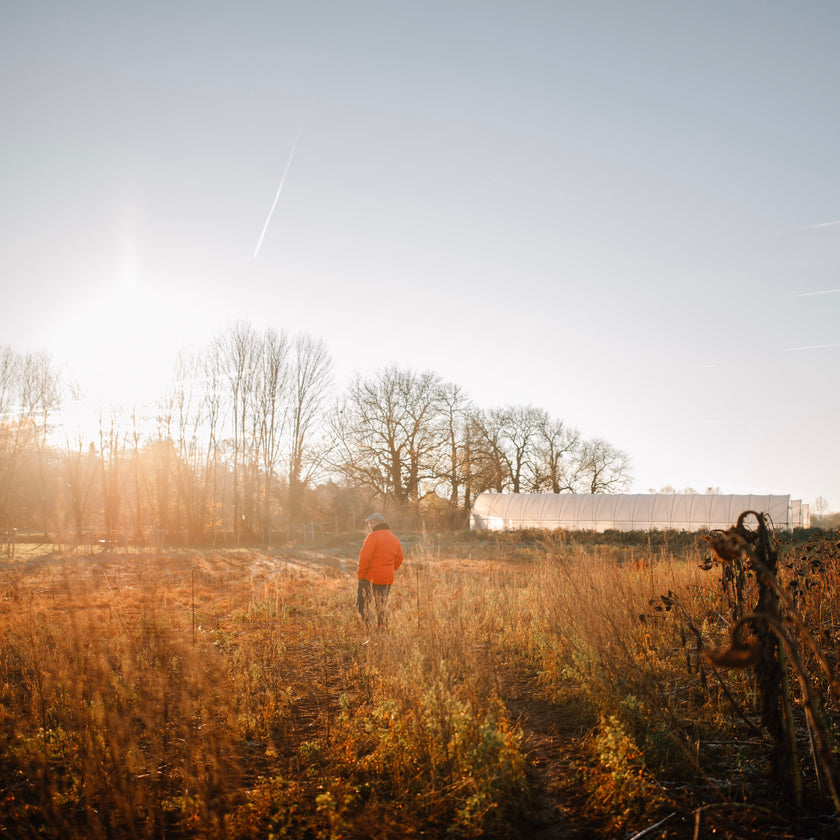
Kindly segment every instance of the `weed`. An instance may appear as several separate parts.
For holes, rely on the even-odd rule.
[[[761,698],[748,672],[714,670],[700,651],[727,644],[736,613],[756,598],[756,580],[749,574],[714,585],[696,537],[658,538],[530,534],[418,540],[392,590],[391,629],[368,642],[353,608],[353,580],[235,551],[89,561],[57,557],[9,580],[0,617],[0,821],[10,836],[58,838],[355,838],[527,836],[539,820],[537,802],[549,795],[580,796],[580,814],[606,835],[655,817],[656,808],[757,801],[776,808],[768,778],[759,778],[768,743],[760,721]],[[815,736],[816,758],[801,768],[816,808],[826,805],[826,745],[836,744],[838,699],[832,692],[832,670],[837,661],[840,552],[834,535],[780,543],[778,586],[787,617],[778,631],[795,643],[791,686],[799,744]]]

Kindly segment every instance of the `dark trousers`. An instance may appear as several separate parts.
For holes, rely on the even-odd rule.
[[[391,584],[374,584],[365,579],[358,581],[356,605],[360,615],[367,624],[371,624],[375,614],[378,629],[387,626],[387,611],[388,601]]]

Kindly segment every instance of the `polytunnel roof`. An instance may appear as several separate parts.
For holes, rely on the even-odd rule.
[[[475,530],[558,529],[603,531],[608,530],[676,530],[725,529],[735,524],[741,513],[748,510],[769,514],[775,528],[784,529],[801,523],[791,519],[792,502],[789,495],[667,494],[618,494],[482,493],[475,499],[470,526]]]

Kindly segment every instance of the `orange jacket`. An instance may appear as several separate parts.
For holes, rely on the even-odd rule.
[[[360,553],[357,576],[359,580],[366,579],[375,584],[392,584],[394,580],[394,574],[403,562],[404,557],[400,541],[386,526],[378,528],[369,533],[365,539]]]

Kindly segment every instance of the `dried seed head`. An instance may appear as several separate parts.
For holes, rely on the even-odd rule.
[[[744,668],[749,667],[757,663],[760,656],[760,645],[750,645],[735,642],[728,648],[707,649],[703,651],[704,658],[716,666],[722,668]]]

